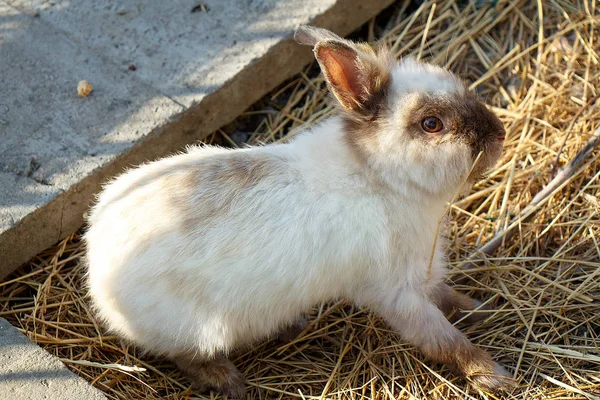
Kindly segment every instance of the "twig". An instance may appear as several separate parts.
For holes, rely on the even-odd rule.
[[[61,358],[60,360],[65,363],[75,364],[84,366],[100,368],[123,371],[128,372],[145,372],[146,370],[145,368],[134,366],[127,366],[119,364],[111,363],[113,364],[103,364],[95,362],[84,360],[74,360],[66,358]]]
[[[491,255],[498,249],[505,240],[509,240],[514,235],[519,224],[529,218],[541,203],[552,195],[574,174],[576,170],[590,153],[596,147],[600,144],[600,126],[594,132],[591,138],[587,141],[585,145],[567,165],[559,170],[555,177],[544,187],[520,213],[516,218],[512,220],[509,226],[495,235],[491,240],[479,249],[476,253],[479,254]],[[472,269],[475,266],[471,263],[467,263],[460,268],[464,270]]]

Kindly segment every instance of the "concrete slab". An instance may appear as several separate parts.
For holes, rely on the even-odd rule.
[[[81,378],[69,370],[61,361],[33,343],[5,320],[0,317],[0,393],[3,400],[40,400],[44,399],[53,400],[102,400],[107,399],[100,391],[94,388]]]
[[[317,0],[285,1],[277,0],[199,1],[195,0],[153,1],[128,0],[116,2],[100,2],[84,0],[52,3],[45,0],[9,0],[9,2],[39,13],[40,17],[72,34],[96,52],[104,55],[125,71],[132,64],[136,66],[135,75],[155,87],[174,100],[188,107],[206,95],[215,91],[252,61],[289,34],[299,21],[308,21],[313,17],[322,13],[335,4],[335,0]]]
[[[166,155],[204,137],[230,121],[284,80],[299,72],[312,58],[310,49],[297,46],[290,37],[298,24],[310,23],[331,29],[342,35],[348,34],[392,2],[388,0],[238,0],[176,0],[168,2],[149,2],[137,0],[114,2],[23,0],[0,0],[0,149],[0,279],[31,257],[80,227],[83,214],[101,183],[127,166]],[[77,97],[77,81],[87,79],[95,88],[88,98]]]

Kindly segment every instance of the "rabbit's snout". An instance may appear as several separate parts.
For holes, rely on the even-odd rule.
[[[501,153],[506,134],[503,124],[494,113],[487,109],[486,106],[473,96],[469,95],[464,100],[459,109],[459,121],[455,134],[468,142],[472,148],[474,157],[477,157],[481,151],[484,156],[494,159],[490,161],[495,162]]]

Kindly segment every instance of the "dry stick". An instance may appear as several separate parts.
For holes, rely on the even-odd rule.
[[[134,366],[128,366],[120,364],[113,363],[107,364],[98,363],[85,360],[74,360],[66,358],[60,358],[61,362],[67,363],[81,365],[85,366],[105,369],[116,370],[130,372],[145,372],[146,370],[145,368]]]
[[[548,198],[570,178],[585,159],[600,142],[600,127],[598,127],[586,144],[567,165],[559,170],[555,177],[551,180],[549,184],[542,189],[511,223],[508,227],[495,235],[490,241],[480,248],[477,252],[487,255],[493,254],[501,245],[505,240],[509,240],[514,234],[520,222],[523,222],[531,216],[539,204]],[[461,267],[465,271],[475,267],[472,263],[468,263]]]
[[[417,60],[419,60],[422,58],[422,54],[424,46],[427,40],[428,31],[429,31],[431,24],[432,19],[435,12],[436,7],[436,3],[433,3],[427,21],[424,32],[422,36],[421,44],[418,51]]]

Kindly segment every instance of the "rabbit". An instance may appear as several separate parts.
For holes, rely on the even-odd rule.
[[[232,399],[245,397],[245,378],[227,357],[235,350],[270,337],[291,326],[318,303],[342,298],[373,311],[383,318],[404,340],[416,346],[429,359],[449,365],[478,386],[494,391],[512,384],[507,371],[482,350],[476,347],[447,318],[448,314],[475,309],[482,304],[445,284],[447,268],[439,225],[450,200],[494,165],[502,151],[505,131],[499,119],[468,90],[460,79],[445,69],[408,58],[397,61],[384,48],[375,50],[367,44],[351,42],[323,29],[301,25],[295,33],[296,42],[311,46],[340,112],[284,143],[236,149],[196,144],[181,153],[131,169],[104,186],[91,210],[84,238],[87,248],[88,285],[94,308],[110,330],[147,351],[170,358],[200,391],[216,390]]]

